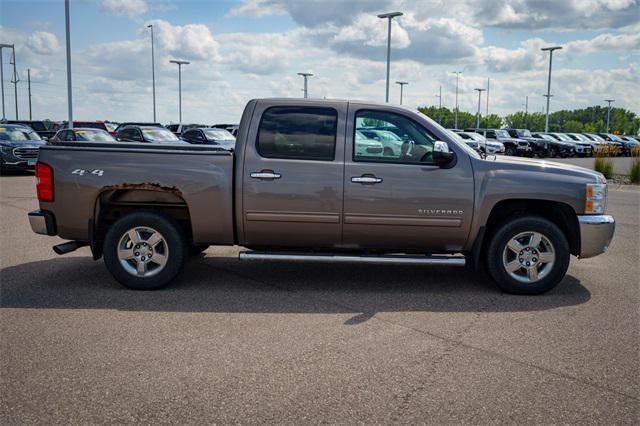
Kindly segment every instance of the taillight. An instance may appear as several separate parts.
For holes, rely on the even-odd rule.
[[[39,201],[49,202],[53,202],[54,198],[53,177],[53,169],[47,164],[37,161],[35,168],[35,176],[37,180],[36,189],[37,193],[37,197]]]

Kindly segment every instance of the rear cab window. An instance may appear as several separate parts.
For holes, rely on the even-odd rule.
[[[336,109],[325,107],[287,106],[276,106],[268,109],[263,113],[259,127],[256,145],[256,149],[260,156],[267,158],[332,161],[335,155],[338,114]]]

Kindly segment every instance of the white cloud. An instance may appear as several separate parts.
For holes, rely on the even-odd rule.
[[[186,59],[214,60],[218,58],[219,44],[214,38],[211,32],[207,26],[202,24],[173,25],[166,21],[160,20],[157,20],[146,23],[154,25],[154,35],[159,47],[177,58]]]
[[[125,16],[132,19],[145,14],[149,11],[149,7],[145,0],[101,0],[101,9],[105,12],[118,16]]]
[[[59,50],[60,46],[56,36],[49,32],[45,32],[39,31],[32,34],[28,37],[27,44],[29,48],[33,51],[38,54],[45,55],[51,55],[55,53]]]

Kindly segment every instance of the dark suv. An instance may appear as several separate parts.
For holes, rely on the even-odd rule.
[[[575,156],[575,147],[572,143],[567,143],[558,139],[547,133],[539,132],[535,132],[531,134],[533,138],[544,141],[548,144],[548,155],[552,158],[559,157],[563,158]]]
[[[530,142],[519,138],[514,138],[510,136],[507,130],[503,129],[465,129],[466,132],[475,132],[484,135],[487,140],[493,139],[502,143],[505,148],[505,155],[514,156],[525,156],[529,157],[533,156],[533,151]]]
[[[178,138],[169,130],[163,127],[161,128],[153,126],[142,126],[128,125],[117,132],[116,138],[118,141],[129,142],[160,143],[169,143],[182,144],[186,143]]]
[[[530,142],[533,154],[540,157],[544,157],[548,156],[549,152],[549,146],[548,141],[536,138],[532,134],[530,130],[526,129],[506,129],[510,136],[514,138],[526,140],[526,141]]]

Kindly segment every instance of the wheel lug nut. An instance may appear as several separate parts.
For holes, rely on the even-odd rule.
[[[530,266],[530,262],[528,260],[526,263],[527,266]],[[144,258],[143,259],[144,261]]]
[[[521,262],[522,263],[524,259],[521,257],[519,258],[519,262]]]
[[[535,258],[532,258],[532,260],[533,262],[537,262],[537,258],[533,257]]]
[[[134,256],[138,256],[141,254],[138,252],[133,253],[136,255]]]
[[[530,251],[530,248],[528,247],[524,250],[529,251]]]
[[[141,260],[144,261],[146,260],[145,256],[142,256]]]

